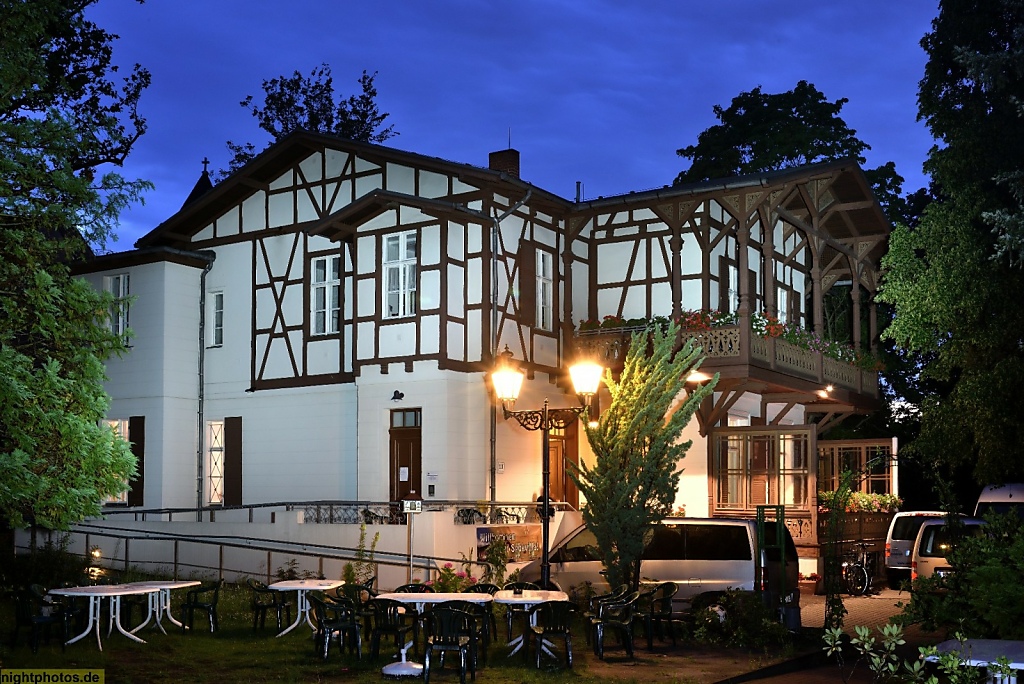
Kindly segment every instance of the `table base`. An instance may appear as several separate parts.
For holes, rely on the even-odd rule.
[[[390,663],[382,668],[382,674],[392,677],[422,677],[424,666],[418,663],[406,660],[406,649],[402,648],[400,652],[401,658],[400,662]]]

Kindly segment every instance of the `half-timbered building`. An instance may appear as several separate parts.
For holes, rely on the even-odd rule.
[[[429,501],[535,501],[540,492],[540,437],[496,418],[487,379],[495,353],[507,346],[529,373],[520,405],[570,404],[564,370],[578,353],[596,354],[614,370],[622,358],[630,324],[715,309],[719,325],[696,331],[709,356],[703,368],[721,379],[686,435],[693,438],[677,502],[691,515],[751,515],[760,504],[784,504],[797,538],[812,543],[818,481],[887,445],[819,443],[821,431],[846,416],[879,408],[878,373],[760,333],[757,321],[776,320],[825,335],[827,293],[844,292],[854,346],[872,346],[877,336],[873,299],[889,227],[861,171],[852,160],[586,201],[569,201],[520,179],[518,151],[492,153],[488,169],[303,131],[288,136],[216,186],[205,175],[180,211],[139,240],[134,251],[98,257],[82,270],[83,277],[118,296],[111,324],[131,329],[130,353],[108,363],[111,421],[134,443],[140,473],[121,505],[155,508],[197,508],[291,501],[396,501],[414,495]],[[551,436],[552,497],[576,508],[581,504],[563,463],[591,455],[581,431],[571,426]],[[895,480],[887,471],[865,486],[888,490]]]

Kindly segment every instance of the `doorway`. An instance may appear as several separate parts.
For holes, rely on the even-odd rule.
[[[569,462],[578,465],[578,450],[577,446],[578,434],[577,422],[575,422],[563,429],[552,428],[549,437],[549,450],[550,490],[551,500],[566,502],[575,509],[579,510],[579,495],[578,488],[569,475]]]
[[[391,410],[389,435],[390,447],[390,474],[389,501],[394,502],[401,501],[413,493],[422,499],[421,474],[421,409],[416,409]]]

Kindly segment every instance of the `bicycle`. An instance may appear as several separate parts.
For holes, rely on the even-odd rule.
[[[865,542],[860,542],[854,545],[859,548],[859,552],[852,552],[847,554],[842,563],[842,575],[843,585],[848,593],[854,596],[859,596],[868,592],[871,585],[871,572],[869,572],[869,556],[866,550],[869,545]]]

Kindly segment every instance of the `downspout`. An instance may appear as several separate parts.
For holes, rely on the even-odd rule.
[[[199,253],[207,262],[201,273],[200,283],[199,317],[198,340],[199,345],[198,356],[197,426],[196,479],[196,522],[202,522],[202,518],[205,442],[205,415],[204,411],[205,387],[205,334],[206,278],[216,258],[216,254],[211,251],[204,251]]]
[[[529,200],[532,194],[531,187],[523,198],[503,213],[492,217],[491,244],[491,308],[490,347],[492,364],[497,355],[498,341],[497,337],[498,317],[497,303],[498,299],[497,258],[498,236],[501,221],[513,213]],[[490,401],[490,481],[489,498],[491,502],[496,501],[496,476],[497,472],[496,445],[497,407]]]

